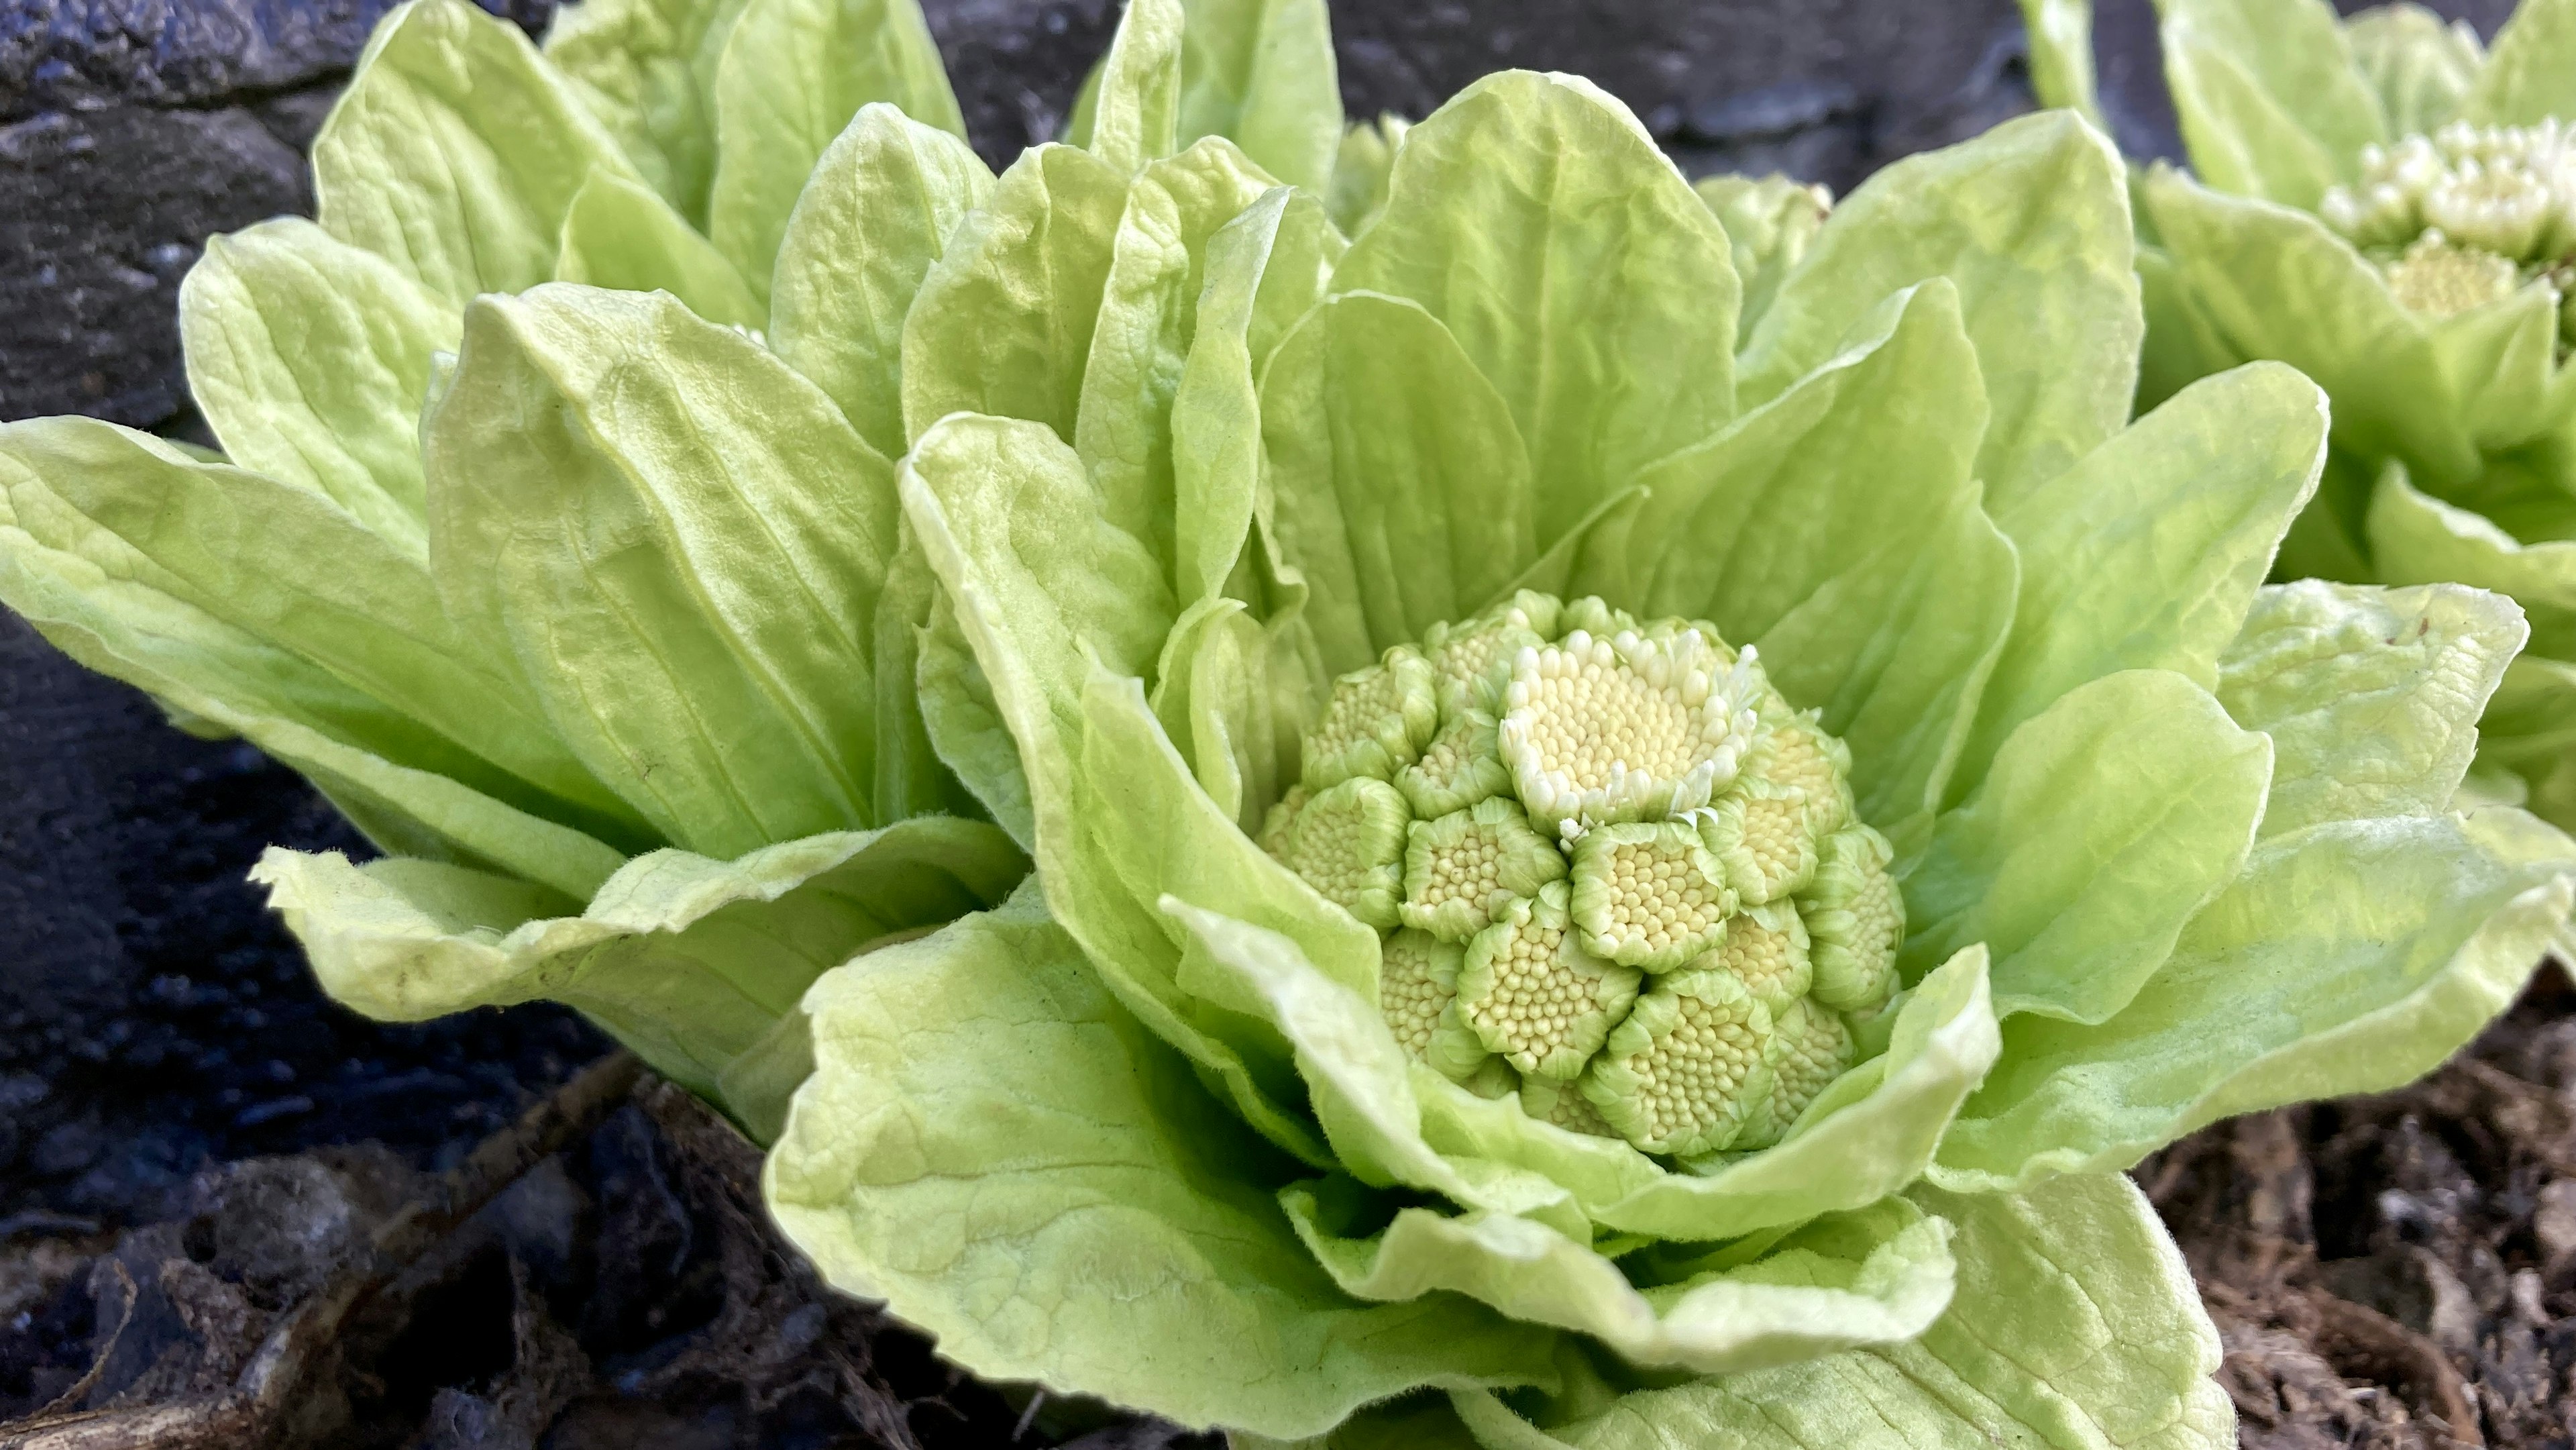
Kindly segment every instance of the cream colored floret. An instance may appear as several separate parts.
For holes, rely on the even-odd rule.
[[[1741,754],[1751,740],[1759,679],[1750,650],[1730,668],[1694,629],[1663,643],[1627,631],[1606,640],[1577,629],[1558,644],[1522,650],[1514,662],[1498,733],[1503,756],[1532,820],[1579,826],[1666,816],[1704,804],[1735,779]]]
[[[1564,882],[1548,885],[1535,900],[1515,900],[1495,922],[1470,943],[1460,982],[1460,1015],[1485,1045],[1521,1073],[1568,1080],[1578,1074],[1634,1002],[1640,974],[1582,951],[1568,923]]]
[[[1726,884],[1723,868],[1689,826],[1674,822],[1640,822],[1601,827],[1587,833],[1575,843],[1570,906],[1585,947],[1596,955],[1651,971],[1676,969],[1723,940],[1738,900]]]

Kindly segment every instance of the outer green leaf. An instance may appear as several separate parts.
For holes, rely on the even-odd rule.
[[[2164,167],[2151,170],[2143,189],[2145,205],[2181,280],[2222,340],[2240,356],[2284,360],[2312,378],[2335,400],[2335,439],[2366,458],[2398,454],[2446,479],[2466,479],[2478,471],[2476,450],[2464,431],[2446,373],[2424,329],[2395,302],[2377,269],[2312,215],[2289,208],[2211,191]]]
[[[2125,669],[2171,670],[2206,689],[2216,686],[2219,654],[2234,636],[2293,519],[2314,493],[2326,449],[2327,403],[2314,384],[2286,367],[2258,363],[2197,383],[2047,484],[1999,512],[1997,521],[2020,548],[2023,571],[2017,623],[1995,673],[1953,794],[1975,785],[2014,730],[2082,683]]]
[[[1861,1345],[1896,1342],[1919,1334],[1947,1307],[1955,1269],[1947,1249],[1949,1226],[1899,1198],[1806,1226],[1748,1265],[1707,1271],[1681,1283],[1641,1292],[1608,1258],[1552,1229],[1511,1216],[1404,1207],[1371,1233],[1335,1221],[1370,1216],[1370,1199],[1343,1180],[1284,1189],[1281,1201],[1305,1242],[1345,1291],[1368,1301],[1407,1301],[1446,1289],[1490,1304],[1515,1320],[1588,1333],[1633,1365],[1723,1375],[1765,1368]]]
[[[890,470],[820,393],[742,333],[698,319],[670,298],[554,285],[516,299],[487,297],[470,307],[455,379],[423,424],[432,491],[431,545],[448,611],[464,626],[510,642],[558,734],[593,771],[672,842],[723,858],[767,843],[869,824],[874,745],[871,712],[848,704],[869,699],[872,616],[897,527]]]
[[[576,195],[565,220],[556,276],[563,281],[631,291],[667,290],[706,320],[747,328],[760,328],[768,313],[734,265],[654,191],[639,181],[596,171]]]
[[[1183,37],[1177,142],[1184,146],[1206,135],[1229,138],[1266,171],[1292,185],[1321,193],[1331,180],[1342,137],[1343,112],[1325,0],[1200,0],[1189,8]]]
[[[1069,442],[1075,435],[1082,380],[1124,206],[1125,180],[1085,150],[1047,144],[1027,151],[1004,173],[989,203],[971,214],[925,277],[904,326],[902,390],[905,431],[916,439],[949,412],[971,412],[1041,421]]]
[[[916,0],[748,0],[724,47],[713,89],[717,149],[707,233],[760,296],[767,297],[776,253],[800,193],[818,161],[863,105],[888,101],[924,124],[964,136],[963,120]]]
[[[388,544],[415,556],[425,551],[417,422],[435,351],[456,346],[456,311],[381,258],[337,241],[302,218],[283,218],[209,240],[206,255],[182,280],[179,310],[192,394],[233,460],[247,469],[327,495]]]
[[[1263,377],[1259,414],[1277,533],[1288,559],[1315,588],[1306,615],[1332,674],[1362,668],[1389,646],[1418,639],[1433,623],[1463,619],[1503,594],[1537,555],[1536,517],[1545,503],[1508,408],[1448,330],[1415,303],[1371,293],[1347,293],[1318,306],[1282,341]]]
[[[588,108],[612,133],[639,171],[694,226],[703,226],[715,162],[715,125],[711,95],[718,60],[744,0],[584,0],[557,10],[544,41],[544,54]]]
[[[1150,163],[1128,189],[1084,369],[1074,439],[1100,491],[1108,520],[1170,558],[1176,529],[1172,410],[1194,334],[1209,238],[1275,184],[1239,150],[1222,139],[1207,139],[1177,155]]]
[[[1977,941],[1993,951],[1998,1016],[2032,1012],[2097,1024],[2121,1009],[2164,961],[2183,925],[2242,867],[2264,810],[2274,751],[2264,735],[2239,728],[2203,688],[2169,671],[2130,669],[2073,689],[2010,736],[1981,787],[1940,820],[1925,860],[1903,880],[1910,933],[1900,962],[1910,973]]]
[[[1998,508],[2054,477],[2118,430],[2126,420],[2135,383],[2141,324],[2124,176],[2108,141],[2068,114],[2052,113],[2008,122],[1974,141],[1896,163],[1881,171],[1838,205],[1742,350],[1746,403],[1772,398],[1834,354],[1862,317],[1891,293],[1932,276],[1947,276],[1958,289],[1967,333],[1974,342],[1993,418],[1979,456],[1979,473]]]
[[[2227,344],[2180,275],[2173,259],[2161,246],[2140,243],[2136,260],[2146,332],[2142,347],[2135,412],[2149,413],[2196,380],[2233,368],[2246,360]]]
[[[320,225],[334,236],[382,256],[455,307],[486,291],[517,292],[553,277],[562,222],[575,194],[594,169],[640,180],[615,140],[515,27],[462,0],[412,0],[379,23],[355,74],[313,145],[314,180]]]
[[[2005,1058],[1943,1144],[1935,1179],[1966,1190],[2033,1182],[2046,1173],[2117,1169],[2212,1120],[2300,1099],[2391,1088],[2429,1070],[2509,1004],[2558,933],[2576,889],[2564,862],[2525,864],[2502,859],[2457,818],[2338,821],[2264,841],[2237,880],[2187,927],[2168,962],[2121,1013],[2098,1027],[2029,1017],[2007,1023]]]
[[[1179,150],[1186,8],[1181,0],[1128,0],[1109,49],[1080,99],[1069,139],[1124,176]]]
[[[2479,766],[2468,779],[2472,785],[2502,769],[2524,784],[2528,807],[2538,816],[2563,829],[2576,822],[2576,665],[2524,655],[2512,661],[2479,726]]]
[[[1166,748],[1127,757],[1132,768],[1165,776],[1091,780],[1085,762],[1089,682],[1097,671],[1133,678],[1147,669],[1175,621],[1162,567],[1135,540],[1103,522],[1077,456],[1044,427],[1021,420],[957,416],[927,432],[903,465],[902,484],[907,518],[954,609],[958,637],[989,683],[991,718],[1018,743],[1035,851],[1054,913],[1122,1002],[1209,1075],[1257,1130],[1314,1161],[1326,1161],[1312,1126],[1294,1106],[1298,1093],[1284,1043],[1258,1020],[1204,1004],[1181,984],[1182,952],[1153,898],[1137,898],[1118,860],[1090,839],[1095,798],[1108,792],[1150,792],[1137,811],[1209,807],[1179,755]],[[925,699],[935,737],[941,720]]]
[[[1341,139],[1326,194],[1326,204],[1333,222],[1345,235],[1354,236],[1382,210],[1387,199],[1395,153],[1411,123],[1391,113],[1382,113],[1375,121],[1354,122]]]
[[[2576,115],[2576,6],[2565,0],[2527,0],[2517,5],[2498,35],[2463,109],[2470,120],[2486,124],[2533,125],[2549,118]]]
[[[2390,139],[2377,97],[2355,66],[2352,50],[2333,7],[2324,0],[2164,0],[2162,36],[2178,118],[2196,169],[2218,188],[2311,208],[2326,184],[2354,175],[2361,146]],[[2240,165],[2256,186],[2240,185],[2228,172]]]
[[[2311,581],[2262,589],[2243,628],[2221,661],[2218,696],[2238,723],[2271,735],[2276,762],[2261,831],[2268,837],[2327,821],[2439,813],[2448,807],[2477,747],[2479,716],[2528,632],[2518,608],[2504,596],[2448,585],[2403,589],[2363,589]]]
[[[2097,129],[2108,129],[2099,108],[2090,0],[2020,0],[2029,51],[2032,89],[2042,106],[2074,110]]]
[[[1739,293],[1725,235],[1627,109],[1586,82],[1508,71],[1477,81],[1408,133],[1396,159],[1388,208],[1354,245],[1334,274],[1335,291],[1373,290],[1413,300],[1446,326],[1504,401],[1528,451],[1537,493],[1535,519],[1541,545],[1554,541],[1648,462],[1711,434],[1734,414],[1734,320]]]
[[[2576,540],[2520,544],[2486,518],[2422,494],[2408,482],[2402,469],[2390,468],[2370,496],[2366,527],[2372,559],[2386,581],[2397,584],[2455,581],[2508,594],[2523,608],[2529,620],[2532,652],[2561,659],[2576,655]]]
[[[2015,574],[2012,553],[1979,509],[1971,471],[1986,417],[1976,355],[1962,331],[1955,289],[1938,278],[1888,299],[1861,321],[1843,351],[1716,438],[1647,469],[1633,507],[1613,512],[1585,536],[1567,592],[1598,592],[1648,613],[1711,619],[1732,641],[1756,643],[1774,682],[1796,703],[1823,708],[1827,727],[1851,743],[1862,814],[1892,826],[1928,808],[1964,738],[1982,680],[2011,616]],[[1906,470],[1905,489],[1883,487],[1890,466]]]
[[[779,246],[770,299],[769,337],[777,354],[823,389],[870,445],[889,458],[901,457],[908,443],[902,419],[901,350],[904,321],[927,275],[966,216],[992,198],[994,177],[963,141],[879,101],[865,106],[815,165]]]
[[[1270,708],[1270,636],[1240,600],[1213,595],[1192,606],[1175,627],[1165,647],[1151,704],[1165,735],[1189,763],[1194,778],[1220,816],[1230,819],[1246,837],[1260,830],[1269,804],[1280,797],[1287,759],[1297,749]]]
[[[1079,946],[1044,919],[1030,890],[1001,912],[970,918],[926,940],[878,951],[824,978],[808,996],[818,1071],[799,1092],[764,1181],[772,1214],[839,1288],[876,1299],[937,1337],[943,1354],[986,1376],[1081,1390],[1200,1426],[1216,1422],[1282,1438],[1322,1433],[1365,1404],[1422,1384],[1554,1386],[1553,1333],[1510,1321],[1460,1297],[1368,1306],[1344,1297],[1300,1244],[1267,1188],[1285,1166],[1198,1085],[1187,1061],[1101,989]]]
[[[2392,137],[2428,134],[2460,113],[2486,62],[2485,49],[2475,30],[2463,21],[2447,22],[2426,7],[2404,0],[2370,7],[2342,25],[2357,68],[2378,96]]]
[[[725,1065],[758,1043],[815,978],[886,936],[932,928],[1003,899],[1026,869],[1025,859],[990,824],[924,816],[872,833],[835,833],[767,847],[727,863],[670,849],[635,858],[604,882],[585,908],[544,888],[450,866],[396,858],[354,867],[336,852],[314,856],[272,847],[254,870],[334,999],[380,1020],[420,1020],[474,1007],[547,998],[580,1008],[684,1087],[712,1095]]]
[[[2114,1174],[2056,1179],[2023,1196],[1953,1195],[1919,1189],[1914,1202],[1954,1224],[1959,1277],[1950,1312],[1919,1339],[1743,1376],[1698,1379],[1674,1388],[1629,1393],[1543,1433],[1488,1395],[1457,1391],[1455,1406],[1482,1444],[1498,1450],[1663,1450],[1680,1445],[1732,1446],[1752,1450],[1980,1450],[1997,1445],[2215,1450],[2233,1443],[2231,1406],[2212,1379],[2221,1349],[2181,1258],[2138,1189]]]
[[[1208,238],[1197,324],[1172,404],[1171,447],[1175,497],[1174,580],[1182,598],[1202,598],[1221,589],[1243,553],[1254,515],[1262,464],[1257,379],[1287,330],[1319,299],[1344,244],[1314,196],[1276,187]]]

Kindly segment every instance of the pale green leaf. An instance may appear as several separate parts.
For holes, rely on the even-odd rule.
[[[666,201],[640,181],[596,171],[576,195],[565,220],[556,275],[563,281],[621,290],[669,292],[708,321],[752,329],[765,325],[767,313],[737,268]]]
[[[2568,863],[2518,863],[2499,858],[2453,816],[2331,822],[2262,842],[2241,876],[2185,929],[2170,959],[2119,1015],[2096,1027],[2029,1016],[2006,1023],[2004,1059],[1944,1141],[1935,1178],[1966,1190],[2029,1183],[2048,1173],[2121,1169],[2207,1122],[2292,1101],[2393,1088],[2429,1071],[2508,1006],[2560,931],[2572,898]]]
[[[768,296],[775,257],[795,204],[818,161],[863,105],[889,101],[917,121],[964,137],[962,117],[916,0],[748,0],[723,49],[712,94],[717,150],[708,215],[708,234],[760,297]]]
[[[1822,186],[1803,184],[1775,172],[1761,178],[1724,174],[1701,178],[1693,188],[1718,219],[1729,240],[1733,265],[1743,289],[1739,327],[1748,332],[1756,328],[1784,279],[1804,255],[1830,211],[1830,197]]]
[[[2519,609],[2506,597],[2446,584],[2400,589],[2357,588],[2313,581],[2261,589],[2242,630],[2220,661],[2218,697],[2238,724],[2267,733],[2276,745],[2273,780],[2261,832],[2276,835],[2326,821],[2437,813],[2447,809],[2479,743],[2479,717],[2528,633]]]
[[[2356,67],[2353,51],[2333,6],[2325,0],[2161,0],[2162,36],[2167,74],[2183,136],[2196,168],[2214,187],[2301,207],[2312,207],[2326,186],[2355,176],[2361,147],[2390,139],[2378,97]]]
[[[942,1355],[992,1380],[1035,1380],[1203,1426],[1215,1423],[1280,1438],[1320,1435],[1363,1406],[1425,1383],[1553,1387],[1555,1335],[1450,1295],[1376,1306],[1345,1297],[1299,1242],[1270,1192],[1287,1166],[1201,1088],[1189,1062],[1105,993],[1082,950],[1038,910],[1031,889],[999,913],[970,918],[928,939],[876,952],[824,977],[806,997],[818,1070],[798,1094],[763,1183],[772,1215],[838,1288],[876,1300],[937,1338]]]
[[[386,543],[416,557],[425,551],[418,423],[435,352],[457,345],[456,311],[379,257],[337,241],[302,218],[283,218],[209,240],[206,253],[181,282],[180,322],[192,396],[233,460],[245,468],[329,496]]]
[[[2043,107],[2073,109],[2095,127],[2107,130],[2098,101],[2091,0],[2020,0],[2027,40],[2032,91]]]
[[[836,833],[764,847],[729,863],[670,849],[636,857],[607,879],[586,904],[525,883],[425,861],[391,858],[354,866],[336,852],[313,855],[272,847],[252,873],[305,951],[325,990],[345,1006],[383,1020],[422,1020],[472,1008],[543,999],[567,1003],[600,1022],[665,1075],[702,1094],[712,1092],[728,1064],[756,1046],[818,976],[889,936],[918,933],[1003,900],[1027,868],[1025,860],[991,824],[923,816],[871,833]]]
[[[2554,116],[2563,121],[2576,114],[2576,5],[2566,0],[2520,0],[2498,34],[2463,108],[2466,118],[2482,124],[2535,125]]]
[[[717,63],[745,0],[585,0],[556,9],[542,51],[589,110],[615,137],[641,174],[694,226],[703,226],[715,162],[715,123],[712,99]]]
[[[1179,129],[1182,100],[1184,33],[1188,20],[1183,0],[1127,0],[1112,42],[1077,109],[1072,140],[1122,176],[1132,176],[1152,162],[1176,153],[1183,144]]]
[[[1417,302],[1450,331],[1505,404],[1528,452],[1535,488],[1537,538],[1550,544],[1653,459],[1703,439],[1732,417],[1737,284],[1725,236],[1705,206],[1624,107],[1585,81],[1507,71],[1476,82],[1408,133],[1396,157],[1387,208],[1354,244],[1333,275],[1335,291],[1373,290]]]
[[[1288,563],[1303,572],[1315,591],[1305,614],[1332,674],[1362,668],[1390,646],[1419,639],[1434,623],[1464,619],[1503,594],[1537,554],[1537,516],[1544,505],[1510,411],[1448,330],[1413,302],[1371,293],[1345,293],[1316,308],[1283,339],[1262,378],[1259,415],[1276,530]]]
[[[1207,135],[1231,139],[1264,170],[1290,184],[1319,193],[1330,183],[1342,137],[1343,111],[1325,0],[1190,0],[1183,34],[1177,144],[1186,146]]]
[[[615,139],[516,28],[463,0],[411,0],[380,22],[356,71],[313,144],[314,186],[320,223],[331,235],[380,255],[451,305],[460,306],[482,291],[520,291],[553,277],[563,217],[593,169],[640,180]]]
[[[697,318],[669,297],[551,285],[517,298],[485,297],[469,308],[456,377],[425,421],[432,557],[447,609],[461,627],[508,641],[558,734],[586,766],[674,844],[723,858],[777,841],[870,825],[874,738],[869,667],[874,607],[898,528],[890,466],[860,439],[819,391],[742,333]]]
[[[2376,5],[2345,21],[2343,28],[2357,69],[2378,95],[2391,138],[2430,133],[2459,114],[2486,63],[2485,46],[2466,21],[2448,21],[2422,5],[2400,0]]]
[[[2367,504],[2366,531],[2371,557],[2382,578],[2393,584],[2457,582],[2510,595],[2528,616],[2531,652],[2560,660],[2576,656],[2576,541],[2519,542],[2486,518],[2417,491],[2400,468],[2384,471]]]
[[[888,458],[899,458],[908,445],[902,418],[902,342],[905,319],[928,273],[968,214],[992,199],[994,177],[963,141],[879,101],[865,106],[817,162],[779,244],[770,300],[769,341],[780,357],[823,389],[867,442]]]
[[[1911,973],[1980,941],[1993,952],[1997,1016],[2034,1013],[2098,1024],[2119,1010],[2163,963],[2186,922],[2238,873],[2254,840],[2271,776],[2273,749],[2264,735],[2237,727],[2207,690],[2169,671],[2138,669],[2109,675],[2073,689],[2010,736],[1981,786],[1939,821],[1923,861],[1903,879],[1909,934],[1899,966]]]
[[[1931,277],[1946,277],[1956,287],[1992,414],[1977,468],[1997,509],[2062,472],[2126,422],[2134,390],[2141,325],[2125,179],[2108,140],[2067,113],[2050,113],[2011,121],[1970,142],[1904,160],[1883,169],[1837,205],[1743,348],[1743,388],[1747,405],[1776,396],[1837,352],[1862,318],[1890,294]]]
[[[916,439],[950,412],[976,412],[1043,423],[1068,442],[1074,438],[1083,376],[1125,202],[1126,180],[1087,151],[1045,144],[1025,152],[1001,177],[993,196],[952,234],[946,253],[929,269],[905,321],[901,345],[903,414],[906,433]]]

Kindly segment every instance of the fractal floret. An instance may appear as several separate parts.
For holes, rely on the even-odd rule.
[[[1053,151],[1026,157],[952,245],[905,330],[973,345],[905,355],[904,548],[935,586],[910,635],[926,740],[1037,868],[1006,905],[826,972],[803,997],[813,1059],[765,1170],[770,1211],[834,1284],[885,1303],[968,1369],[1227,1429],[1238,1444],[1571,1447],[2230,1443],[2216,1341],[2174,1247],[2122,1169],[2216,1117],[2403,1081],[2434,1066],[2499,1011],[2567,927],[2576,844],[2520,809],[2458,799],[2484,709],[2528,628],[2512,600],[2473,588],[2264,583],[2324,464],[2329,422],[2319,389],[2276,362],[2230,368],[2130,422],[2143,323],[2127,178],[2100,134],[2058,113],[1890,167],[1838,202],[1784,180],[1688,182],[1616,101],[1569,76],[1488,76],[1415,125],[1354,132],[1330,194],[1280,182],[1179,131],[1137,54],[1137,4],[1093,99],[1130,141],[1113,189]]]
[[[2527,0],[2486,47],[2474,29],[2411,3],[2379,5],[2342,19],[2324,0],[2173,0],[2160,6],[2165,72],[2191,168],[2149,167],[2138,188],[2147,322],[2139,404],[2149,408],[2192,381],[2253,359],[2283,359],[2314,378],[2332,398],[2334,447],[2318,494],[2281,554],[2282,575],[2389,584],[2459,582],[2512,594],[2530,615],[2532,647],[2510,670],[2485,719],[2473,788],[2485,798],[2521,802],[2560,826],[2576,825],[2576,450],[2576,14],[2568,0]],[[2025,0],[2041,93],[2053,103],[2093,110],[2089,0]]]
[[[1856,1039],[1891,997],[1904,908],[1888,871],[1892,846],[1854,814],[1847,748],[1772,688],[1754,651],[1733,651],[1706,621],[1638,621],[1592,597],[1571,603],[1524,591],[1493,612],[1433,628],[1334,684],[1317,723],[1300,741],[1301,779],[1270,812],[1261,843],[1326,898],[1383,934],[1379,1005],[1411,1055],[1478,1091],[1516,1094],[1534,1117],[1661,1155],[1693,1156],[1770,1146],[1854,1057]]]

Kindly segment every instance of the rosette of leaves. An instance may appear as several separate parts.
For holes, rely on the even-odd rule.
[[[807,995],[815,1060],[765,1172],[772,1213],[837,1285],[888,1304],[971,1370],[1228,1428],[1241,1443],[1541,1446],[2227,1444],[2216,1340],[2174,1248],[2121,1168],[2215,1117],[2420,1074],[2500,1010],[2563,928],[2571,843],[2518,809],[2451,810],[2483,706],[2525,633],[2510,599],[2461,586],[2263,585],[2327,447],[2323,396],[2279,363],[2228,370],[2128,425],[2142,322],[2124,177],[2106,141],[2062,113],[1888,168],[1826,217],[1743,238],[1689,185],[1621,106],[1579,80],[1511,72],[1481,81],[1402,136],[1374,219],[1345,239],[1317,195],[1245,183],[1206,145],[1144,164],[1122,206],[1027,193],[957,266],[986,281],[916,303],[915,333],[983,338],[975,368],[907,357],[906,414],[924,425],[899,473],[906,523],[937,583],[917,675],[932,744],[1038,864],[1008,906],[828,972]],[[1778,264],[1768,306],[1743,323],[1741,269]]]
[[[543,48],[463,0],[414,0],[386,16],[313,148],[318,218],[274,220],[214,241],[181,289],[186,366],[221,456],[81,418],[0,427],[0,598],[79,661],[144,688],[189,727],[241,736],[303,773],[388,855],[371,863],[273,849],[256,870],[333,996],[367,1014],[406,1019],[543,996],[579,1007],[665,1072],[764,1129],[801,1071],[794,1004],[822,969],[1003,900],[1028,863],[929,753],[913,698],[912,635],[929,578],[901,553],[894,461],[905,451],[906,316],[947,250],[999,196],[1069,173],[1117,194],[1121,116],[1103,116],[1095,154],[1050,146],[999,180],[969,150],[937,53],[913,0],[602,0],[561,11]],[[1341,133],[1320,3],[1207,3],[1193,16],[1152,4],[1126,64],[1159,80],[1191,133],[1233,131],[1284,175],[1323,186]]]
[[[2254,358],[2287,360],[2315,379],[2333,399],[2334,449],[2319,495],[2282,553],[2283,574],[2396,584],[2453,580],[2512,594],[2528,612],[2533,638],[2489,707],[2474,784],[2490,797],[2521,801],[2561,826],[2576,822],[2576,373],[2567,366],[2576,328],[2576,5],[2550,0],[2522,4],[2487,49],[2473,30],[2413,4],[2383,5],[2341,20],[2324,0],[2160,0],[2165,73],[2191,169],[2154,165],[2137,180],[2148,318],[2140,404],[2148,406],[2192,380]],[[2080,0],[2026,0],[2040,93],[2053,103],[2093,107],[2089,5]]]

